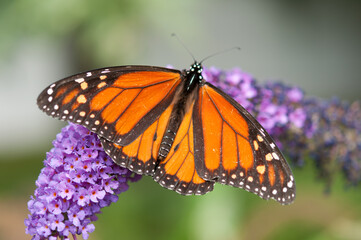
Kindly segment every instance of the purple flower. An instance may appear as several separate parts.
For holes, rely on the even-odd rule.
[[[298,108],[289,114],[289,118],[292,123],[298,128],[302,128],[306,119],[306,113],[304,109],[302,108]]]
[[[99,186],[94,186],[90,188],[88,194],[90,197],[90,201],[95,202],[99,202],[97,201],[103,199],[106,193],[107,192],[102,189],[105,187],[100,188]]]
[[[289,89],[286,94],[288,98],[291,102],[298,102],[302,100],[304,96],[303,92],[298,88],[294,87],[290,89]]]
[[[64,216],[61,214],[57,215],[52,215],[54,216],[49,215],[50,224],[51,230],[60,232],[64,230],[65,226],[64,220]]]
[[[26,233],[32,235],[34,239],[69,239],[70,235],[82,234],[83,238],[87,239],[90,233],[94,231],[95,227],[91,222],[97,219],[95,214],[100,213],[101,208],[108,206],[113,202],[117,201],[118,196],[114,195],[124,191],[128,188],[128,182],[139,178],[139,176],[115,164],[105,153],[96,135],[90,132],[84,127],[71,123],[62,130],[53,142],[54,147],[46,156],[45,165],[40,174],[36,183],[37,188],[28,203],[30,214],[25,221],[26,229]]]

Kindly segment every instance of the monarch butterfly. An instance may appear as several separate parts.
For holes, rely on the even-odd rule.
[[[295,197],[295,183],[291,170],[282,154],[271,137],[252,115],[227,94],[203,79],[201,63],[195,61],[188,70],[183,71],[151,66],[125,66],[104,68],[85,72],[62,79],[52,84],[39,95],[36,103],[45,113],[53,117],[83,125],[98,135],[106,152],[114,162],[139,174],[149,175],[162,186],[184,195],[201,195],[213,190],[215,182],[242,188],[259,196],[264,199],[272,198],[282,204],[292,203]]]

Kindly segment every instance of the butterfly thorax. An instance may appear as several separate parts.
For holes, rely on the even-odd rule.
[[[192,64],[189,70],[185,70],[181,73],[185,76],[183,78],[184,80],[179,89],[177,93],[175,98],[174,105],[170,118],[168,122],[166,130],[161,142],[160,149],[159,147],[158,162],[160,162],[166,158],[173,144],[176,135],[184,116],[190,109],[189,109],[193,104],[197,96],[198,89],[204,80],[202,74],[203,67],[200,63],[194,62],[196,63]]]
[[[192,65],[191,65],[190,69],[186,71],[186,90],[188,91],[192,91],[193,88],[204,81],[203,78],[202,73],[203,69],[201,64],[196,62]]]

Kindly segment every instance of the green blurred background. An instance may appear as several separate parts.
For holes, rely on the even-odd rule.
[[[227,69],[239,67],[255,76],[259,81],[272,80],[282,80],[288,84],[301,86],[308,95],[328,98],[334,95],[346,100],[360,100],[361,81],[360,76],[361,50],[361,1],[310,1],[244,1],[189,0],[177,1],[157,0],[153,1],[39,0],[0,0],[0,7],[0,134],[1,138],[0,151],[0,239],[30,239],[25,234],[23,221],[28,213],[26,204],[35,188],[34,183],[40,171],[46,151],[50,150],[52,141],[65,123],[50,118],[37,109],[35,101],[40,91],[52,82],[77,72],[114,65],[142,64],[163,66],[170,64],[178,68],[187,68],[192,59],[177,40],[169,36],[175,32],[198,59],[220,50],[239,45],[242,52],[235,51],[209,59],[205,64]],[[341,174],[337,175],[330,194],[324,195],[324,184],[317,179],[313,163],[310,159],[302,169],[294,169],[298,189],[296,202],[290,206],[282,206],[272,201],[267,202],[242,190],[220,185],[216,186],[214,191],[205,196],[195,197],[184,197],[162,188],[149,177],[131,185],[129,191],[120,195],[119,201],[106,209],[95,224],[96,230],[88,239],[230,239],[361,239],[361,187],[345,189]]]

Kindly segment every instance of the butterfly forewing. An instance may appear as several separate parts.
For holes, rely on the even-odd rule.
[[[162,68],[142,66],[127,66],[119,67],[107,68],[86,72],[63,79],[51,85],[42,92],[38,98],[37,102],[40,108],[49,115],[62,120],[66,120],[83,125],[100,136],[108,140],[123,146],[131,143],[149,127],[167,108],[171,103],[178,87],[181,82],[181,76],[179,71]]]
[[[195,163],[198,174],[204,179],[210,181],[215,181],[236,187],[239,187],[256,194],[265,199],[272,198],[283,204],[287,204],[292,202],[295,196],[295,186],[293,177],[290,169],[285,159],[270,136],[266,132],[263,128],[251,115],[234,100],[217,88],[209,84],[206,84],[199,89],[199,97],[195,106],[195,110],[193,116],[194,121]]]

